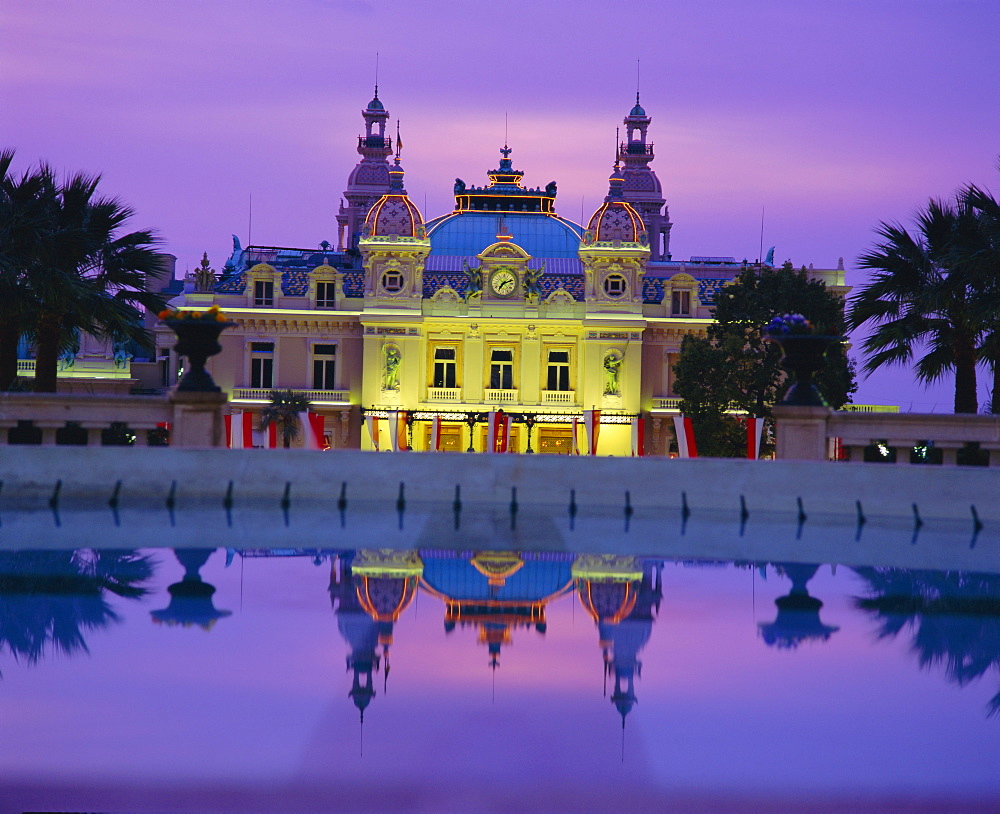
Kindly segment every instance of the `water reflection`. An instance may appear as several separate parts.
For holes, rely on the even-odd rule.
[[[877,634],[880,639],[894,638],[908,628],[912,631],[911,647],[923,669],[942,664],[949,680],[963,686],[981,677],[991,670],[1000,671],[1000,576],[961,572],[940,572],[882,568],[855,568],[855,572],[867,583],[868,596],[854,600],[857,606],[872,615],[879,623]],[[1000,714],[1000,691],[988,703],[988,716]]]
[[[641,675],[642,663],[637,656],[650,638],[654,618],[653,609],[658,613],[662,596],[662,561],[643,561],[637,558],[606,555],[582,555],[577,557],[572,570],[580,603],[597,625],[604,666],[606,696],[608,676],[614,675],[614,685],[611,700],[621,716],[624,729],[626,716],[637,702],[634,685],[635,677]]]
[[[191,626],[196,625],[209,631],[219,619],[231,615],[231,611],[214,608],[213,596],[216,590],[214,586],[203,581],[199,573],[215,549],[174,549],[175,556],[180,564],[186,569],[182,581],[169,585],[168,589],[171,599],[167,608],[150,612],[154,623],[172,625]]]
[[[16,659],[34,664],[49,650],[71,655],[79,651],[89,652],[84,635],[86,631],[104,628],[121,619],[107,602],[107,594],[135,600],[148,592],[143,584],[153,576],[153,560],[133,551],[97,550],[86,549],[74,551],[34,551],[0,552],[0,653],[5,649]]]
[[[766,645],[783,649],[794,649],[807,640],[827,641],[840,627],[826,625],[821,621],[819,613],[824,603],[809,594],[807,584],[815,575],[819,568],[819,564],[773,563],[772,566],[779,575],[789,578],[792,583],[790,593],[774,600],[779,612],[773,622],[759,624],[759,631]]]

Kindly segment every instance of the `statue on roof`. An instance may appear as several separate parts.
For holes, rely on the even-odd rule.
[[[555,181],[551,181],[546,185],[545,189],[545,193],[551,196],[555,196],[557,192],[557,185]]]
[[[482,292],[482,271],[480,267],[472,268],[463,259],[463,271],[466,275],[468,279],[466,288],[464,293],[464,297],[467,301],[472,297]]]
[[[210,266],[210,262],[205,251],[199,267],[194,271],[194,291],[197,293],[210,293],[214,291],[216,279],[215,272]]]
[[[454,194],[460,194],[466,192],[466,185],[464,181],[460,178],[456,178],[454,186]]]
[[[545,269],[544,261],[539,269],[526,268],[524,275],[524,286],[525,294],[527,299],[534,299],[536,302],[541,296],[541,291],[539,283]]]
[[[233,250],[234,254],[238,253],[238,252],[242,251],[240,240],[236,234],[232,234],[233,242]]]

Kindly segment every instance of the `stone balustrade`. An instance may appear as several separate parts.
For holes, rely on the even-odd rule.
[[[175,446],[202,448],[224,446],[224,421],[221,410],[227,399],[224,393],[173,392],[162,396],[131,396],[70,393],[0,393],[0,446],[10,443],[12,433],[39,436],[42,447],[57,445],[57,433],[72,435],[76,445],[99,446],[102,442],[102,432],[116,428],[123,429],[134,438],[133,445],[147,446],[148,431],[166,426],[170,427],[170,443]]]
[[[776,458],[795,460],[828,460],[831,439],[837,439],[852,461],[861,461],[864,449],[878,442],[895,451],[897,464],[910,464],[910,452],[914,447],[928,445],[941,450],[943,465],[956,465],[957,450],[973,442],[989,453],[989,467],[1000,467],[1000,415],[942,414],[913,414],[837,412],[824,407],[800,407],[778,406],[774,409],[777,431]]]

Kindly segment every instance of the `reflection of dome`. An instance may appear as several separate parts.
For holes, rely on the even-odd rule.
[[[457,626],[475,626],[478,630],[478,641],[488,646],[491,666],[497,667],[501,646],[511,641],[511,631],[517,627],[533,627],[542,634],[546,630],[545,605],[570,590],[572,583],[570,568],[571,555],[503,552],[486,552],[473,554],[423,553],[424,567],[422,587],[445,603],[445,629],[450,632]]]

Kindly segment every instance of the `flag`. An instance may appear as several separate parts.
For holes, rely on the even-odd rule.
[[[365,420],[374,450],[379,452],[379,418],[374,416],[367,416]]]
[[[600,428],[600,411],[595,409],[590,410],[585,410],[583,414],[589,452],[590,455],[596,455]]]
[[[227,414],[224,417],[226,443],[227,447],[232,448],[232,415]]]
[[[489,412],[487,435],[487,447],[486,451],[491,453],[500,452],[505,452],[507,448],[506,431],[508,424],[508,418],[502,409]]]
[[[267,431],[268,437],[268,443],[267,445],[269,449],[278,449],[277,436],[277,422],[272,422],[268,427]]]
[[[407,413],[403,410],[389,412],[389,422],[391,449],[395,452],[408,450],[407,437]]]
[[[303,434],[303,448],[314,450],[322,450],[324,447],[323,426],[324,428],[324,416],[309,412],[300,412],[298,415]]]
[[[645,419],[637,416],[632,422],[632,457],[640,457],[644,456],[644,433]]]
[[[684,458],[691,458],[698,457],[693,428],[693,423],[691,418],[678,415],[673,418],[677,438],[679,457]]]
[[[325,436],[325,416],[317,413],[309,413],[309,419],[314,436],[319,450],[325,451],[330,449]]]
[[[430,451],[440,451],[441,427],[441,417],[438,413],[432,420],[430,438],[428,447]]]
[[[760,449],[764,419],[756,417],[746,417],[747,458],[752,459],[758,459],[760,455]]]
[[[570,454],[579,455],[578,434],[579,419],[575,415],[572,420],[572,432]]]

